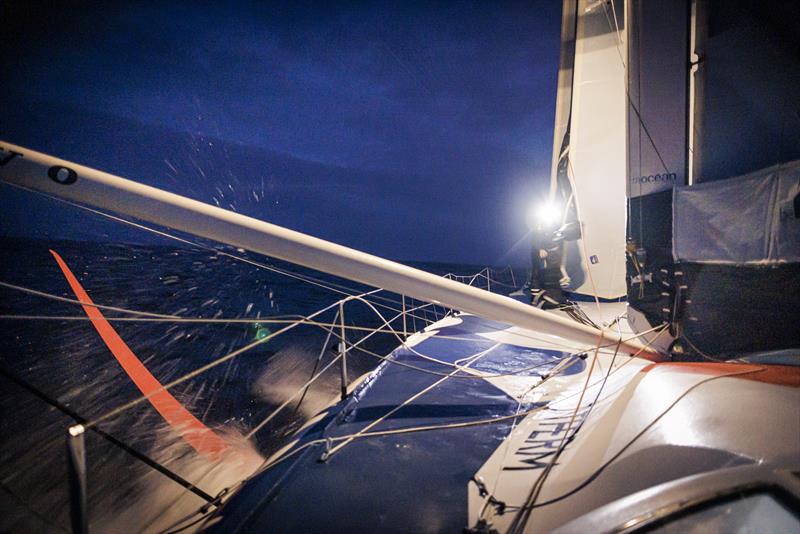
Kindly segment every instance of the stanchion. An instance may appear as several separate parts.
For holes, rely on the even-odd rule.
[[[408,338],[407,321],[406,306],[406,302],[405,295],[402,295],[402,312],[403,326],[403,330],[404,340]]]
[[[341,363],[340,367],[341,371],[341,399],[344,400],[347,396],[347,371],[346,354],[347,350],[346,345],[346,336],[344,312],[344,302],[342,301],[339,305],[340,324],[341,332],[341,339],[339,345],[339,350],[341,357]]]
[[[88,534],[87,486],[85,442],[85,427],[79,424],[69,428],[69,433],[67,440],[68,474],[71,521],[73,534]]]

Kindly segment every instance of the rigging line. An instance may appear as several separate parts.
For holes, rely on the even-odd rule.
[[[637,109],[633,104],[630,95],[629,78],[625,84],[627,99],[631,106],[637,114],[638,122],[637,136],[638,148],[637,158],[638,162],[638,176],[642,177],[642,132],[643,122],[639,114]],[[643,185],[641,180],[637,180],[638,184],[639,199],[638,203],[639,211],[639,233],[638,246],[643,247],[643,204],[642,200],[643,194]],[[642,57],[641,48],[641,28],[638,20],[633,21],[636,27],[637,43],[637,62],[640,66]],[[641,105],[641,74],[640,67],[637,71],[637,98],[640,107]],[[637,19],[632,8],[630,12],[633,19]],[[641,11],[641,4],[637,7]],[[642,280],[642,287],[644,284],[644,280]]]
[[[380,319],[383,323],[381,330],[385,326],[396,338],[402,347],[421,358],[440,364],[448,366],[457,367],[456,365],[426,355],[419,352],[408,344],[407,340],[403,339],[399,332],[392,327],[390,323],[397,319],[399,317],[396,317],[388,321],[385,318],[370,302],[358,297],[349,297],[344,300],[356,300],[361,302],[371,309]],[[372,335],[372,333],[361,340],[359,344]]]
[[[456,368],[450,375],[443,377],[416,393],[382,416],[367,425],[354,435],[356,436],[361,435],[382,422],[404,407],[439,385],[459,371]],[[489,348],[470,357],[467,357],[459,361],[470,360],[465,366],[470,365],[502,344],[497,342]],[[326,451],[324,458],[326,460],[350,443],[356,437],[352,437],[343,441],[334,447]]]
[[[450,423],[438,425],[424,425],[379,431],[356,433],[346,436],[334,437],[333,440],[355,439],[361,437],[377,437],[391,435],[403,434],[445,429],[460,428],[490,424],[494,424],[498,422],[524,417],[537,411],[541,410],[544,406],[539,406],[528,410],[513,414],[475,421],[468,421],[456,423]]]
[[[515,331],[510,335],[518,336],[531,341],[540,342],[565,348],[574,349],[575,345],[571,345],[566,343],[559,343],[548,339],[532,336],[525,331]],[[663,328],[665,326],[662,324],[634,334],[630,337],[625,339],[625,342],[636,339],[650,333]],[[483,325],[486,329],[498,332],[505,332],[509,330],[509,328],[505,328],[495,327],[491,325]],[[606,348],[614,346],[616,342],[612,342],[607,344],[602,345],[601,348]],[[584,347],[581,352],[592,349],[590,347]],[[637,355],[641,353],[643,349],[641,349],[634,354]]]
[[[537,479],[525,504],[519,508],[519,510],[512,523],[512,528],[517,531],[521,528],[525,528],[528,523],[537,498],[539,496],[545,481],[555,464],[558,458],[565,448],[568,442],[567,437],[582,402],[584,396],[589,387],[593,387],[596,383],[589,385],[587,375],[587,381],[581,390],[579,395],[579,399],[572,416],[557,450],[543,472]],[[668,325],[663,325],[659,332],[646,346],[655,341],[662,333],[668,329]],[[634,354],[613,373],[615,372],[633,360]],[[603,387],[607,378],[612,372],[613,367],[610,364],[608,374],[603,380]],[[578,429],[570,437],[571,441]],[[597,352],[593,361],[597,359]],[[588,375],[591,376],[591,368]]]
[[[391,323],[398,319],[402,315],[397,315],[387,321],[385,317],[368,301],[359,296],[353,296],[342,299],[342,303],[352,300],[361,302],[373,311],[383,323],[380,327],[351,346],[351,348],[356,347],[365,341],[374,334],[380,331],[384,331],[384,326],[387,332],[393,334],[398,340],[401,346],[423,358],[444,365],[452,366],[453,364],[439,360],[417,352],[407,344],[407,340],[404,340],[397,330],[392,327]]]
[[[303,321],[303,316],[299,316],[289,319],[269,318],[253,319],[174,318],[122,317],[106,317],[106,321],[113,322],[175,323],[216,324],[290,324],[299,320]],[[88,316],[34,315],[0,314],[0,320],[25,320],[48,321],[96,321]],[[377,329],[371,327],[352,325],[346,325],[345,328],[349,330],[372,332]],[[337,326],[330,323],[311,321],[305,321],[304,324],[312,326]],[[444,339],[450,339],[466,341],[471,341],[471,338],[452,336],[443,336]],[[393,332],[381,331],[388,334]],[[399,317],[394,317],[393,321]]]
[[[302,320],[302,316],[290,319],[271,318],[273,317],[256,319],[234,318],[229,319],[223,318],[205,318],[183,317],[176,316],[173,318],[129,317],[106,317],[106,321],[131,322],[178,323],[223,324],[233,323],[234,324],[284,324]],[[7,320],[43,320],[58,321],[93,321],[93,318],[84,316],[40,315],[15,315],[0,314],[0,319]],[[372,330],[366,327],[347,327]]]
[[[593,321],[591,319],[581,307],[573,303],[572,305],[568,306],[562,308],[562,311],[575,321],[592,327],[598,330],[602,330],[602,328]]]
[[[516,288],[516,286],[502,282],[498,280],[493,279],[492,278],[491,283],[493,286],[498,285],[511,288]]]
[[[611,0],[607,3],[603,2],[603,10],[607,21],[612,30],[616,29],[616,39],[617,43],[616,45],[617,51],[623,67],[623,71],[627,72],[626,71],[626,64],[621,52],[622,40],[621,33],[618,25],[616,12],[614,4],[614,0]],[[611,27],[611,21],[609,17],[608,9],[607,4],[610,3],[613,14],[614,23],[614,27]]]
[[[411,315],[412,317],[417,318],[427,323],[426,327],[436,322],[431,320],[426,317],[423,317],[419,315],[414,315],[412,312],[425,309],[433,306],[433,307],[437,306],[433,303],[426,303],[419,306],[408,308],[405,312],[406,315]],[[403,314],[403,310],[392,309],[390,310],[399,313],[394,317],[399,319]],[[386,305],[382,307],[387,308]],[[446,308],[448,309],[452,311],[452,309]]]
[[[301,324],[304,324],[304,319],[286,326],[264,337],[231,352],[162,386],[159,390],[156,390],[153,394],[157,393],[162,390],[167,390],[188,380],[208,370],[234,358],[249,350],[270,340],[277,336],[290,330]],[[149,395],[145,395],[112,410],[94,420],[89,422],[86,426],[93,426],[98,423],[135,406],[149,399]],[[305,318],[306,320],[311,319],[337,306],[338,302],[330,305],[316,312]]]
[[[97,427],[87,427],[98,435],[145,464],[193,493],[208,502],[213,501],[213,497],[165,466],[110,434]],[[79,424],[87,423],[87,419],[56,399],[53,398],[3,366],[0,366],[0,374],[7,379],[21,388],[27,391],[47,404],[59,410]]]
[[[663,167],[668,175],[670,172],[667,166],[646,126],[637,106],[633,104],[628,88],[627,78],[624,83],[627,99],[636,116],[640,126],[640,130],[644,131],[648,139]],[[604,10],[609,27],[611,31],[616,31],[617,37],[617,50],[623,67],[623,71],[627,73],[627,68],[621,50],[621,33],[618,26],[616,13],[613,0],[611,1],[615,27],[612,27],[610,19],[608,17],[607,8],[604,4]],[[639,103],[639,108],[641,105],[641,75],[637,72],[638,91]],[[639,62],[641,65],[641,37],[639,33],[639,39],[638,41],[640,45],[637,50],[639,54]],[[639,174],[641,175],[641,134],[640,137],[639,155],[640,163],[640,170]],[[641,31],[637,24],[637,32]],[[640,194],[641,192],[641,183],[640,185]]]
[[[616,347],[607,371],[604,376],[594,400],[589,404],[589,408],[572,435],[573,436],[581,429],[598,402],[609,377],[611,373],[618,354],[621,342]],[[532,509],[535,505],[536,501],[541,493],[546,480],[559,458],[566,448],[567,442],[566,431],[565,435],[542,476],[540,484],[537,480],[538,488],[530,503]],[[525,519],[525,525],[530,519],[530,515]],[[578,402],[579,407],[583,396],[583,394]],[[621,334],[619,327],[617,331]],[[569,430],[569,425],[567,431]]]
[[[306,317],[298,314],[270,316],[263,318],[244,319],[240,318],[216,318],[188,317],[154,313],[131,309],[97,304],[60,296],[0,281],[1,286],[42,297],[50,299],[93,308],[149,317],[151,319],[118,317],[112,318],[106,318],[107,320],[126,321],[167,322],[230,323],[277,323],[282,318],[294,318],[300,321]],[[73,316],[14,315],[0,315],[1,319],[30,319],[53,320],[79,320]],[[412,312],[432,305],[432,303],[427,303],[407,310],[405,314],[427,321],[427,319],[417,315],[413,315]],[[366,296],[373,292],[362,293],[359,297]],[[80,317],[81,320],[91,320],[90,318]],[[401,311],[385,306],[381,306],[396,311]]]
[[[343,301],[353,300],[357,300],[362,302],[372,310],[380,319],[383,323],[379,328],[375,329],[369,334],[365,336],[355,343],[350,345],[351,349],[359,346],[373,335],[380,332],[391,334],[400,341],[400,346],[424,359],[448,366],[453,366],[455,365],[422,354],[416,351],[407,345],[407,341],[400,336],[398,331],[391,326],[391,323],[398,319],[400,315],[395,316],[387,321],[377,309],[373,307],[371,303],[358,297],[348,297]],[[334,334],[337,338],[341,339],[341,336]]]
[[[0,184],[11,186],[94,214],[146,231],[204,250],[220,255],[270,271],[303,281],[339,294],[348,295],[356,294],[358,291],[352,288],[331,282],[325,282],[309,275],[302,275],[232,254],[226,252],[210,246],[199,243],[116,216],[64,199],[16,184],[0,182]],[[377,295],[375,298],[394,303],[393,299]],[[341,289],[335,289],[336,285]]]
[[[550,403],[552,405],[561,403],[580,395],[580,392],[578,391],[559,399],[554,400]],[[634,360],[634,357],[631,356],[624,362],[620,364],[617,368],[612,370],[611,375],[617,372]],[[572,365],[572,363],[568,366],[564,366],[564,368],[557,371],[552,376],[564,371]],[[589,387],[593,387],[599,383],[600,383],[602,379],[598,379],[598,380],[592,383]],[[531,389],[539,386],[541,384],[535,384]],[[666,330],[666,327],[662,326],[662,330]],[[559,409],[554,407],[557,411]]]
[[[714,362],[723,363],[731,361],[731,359],[720,358],[716,358],[707,354],[699,349],[688,337],[684,331],[681,336],[681,339],[686,341],[692,349],[696,352],[703,358],[710,361]]]
[[[487,523],[491,520],[496,509],[488,507],[493,503],[493,501],[503,470],[498,468],[492,488],[492,491],[485,496],[485,500],[478,517],[479,521],[483,518]],[[518,419],[514,418],[508,433],[503,441],[504,451],[500,462],[500,466],[505,465],[511,446],[511,439],[517,425]],[[515,411],[515,415],[519,415],[522,405],[522,399],[536,386],[536,384],[518,396],[517,407]],[[492,511],[492,517],[485,517],[486,511]]]
[[[160,318],[179,318],[181,316],[154,313],[141,311],[118,307],[95,304],[82,301],[66,297],[63,297],[40,291],[0,281],[0,286],[30,294],[37,296],[68,303],[81,305],[99,309],[149,317]]]
[[[599,330],[601,330],[603,327],[596,323],[594,321],[582,307],[576,302],[574,304],[574,312],[584,320],[588,322],[588,324]],[[601,322],[603,318],[599,318]]]
[[[329,341],[335,330],[334,326],[339,316],[339,310],[337,310],[332,321],[331,327],[328,331],[326,338],[322,345],[320,352],[313,367],[310,378],[314,376],[328,346]],[[299,409],[307,394],[310,383],[304,390],[293,412],[296,413]]]
[[[557,454],[552,457],[542,473],[533,484],[529,494],[525,500],[526,505],[521,511],[516,514],[510,525],[509,532],[518,532],[526,526],[529,520],[532,509],[527,505],[534,503],[547,476],[555,463]],[[560,443],[557,450],[561,450],[565,445],[571,428],[574,423],[581,406],[585,393],[589,386],[590,379],[598,358],[599,348],[602,343],[604,335],[604,331],[600,331],[598,336],[597,345],[587,375],[586,380],[577,401]]]
[[[164,322],[229,323],[271,323],[288,322],[290,317],[300,321],[306,317],[298,314],[268,316],[261,318],[215,318],[187,317],[176,315],[159,314],[131,309],[97,304],[60,296],[4,282],[0,282],[0,286],[6,287],[50,299],[88,307],[145,316],[141,318],[111,317],[106,320],[153,322]],[[86,317],[70,316],[24,315],[6,315],[0,315],[0,319],[30,319],[53,320],[92,320]],[[410,313],[434,304],[428,303],[408,310],[406,314],[432,323],[421,316]],[[401,311],[390,308],[393,311]]]
[[[249,478],[259,475],[311,445],[321,444],[327,442],[327,437],[309,442],[308,442],[278,458],[272,462],[261,467]],[[354,437],[367,437],[383,435],[390,433],[402,433],[405,431],[421,431],[453,428],[452,424],[446,424],[442,425],[431,425],[407,429],[398,429],[391,431],[383,431],[363,434],[359,436],[350,435]],[[515,416],[502,416],[500,417],[482,421],[462,423],[456,424],[460,427],[484,424],[489,424],[514,417]],[[518,416],[523,417],[544,409],[550,406],[540,406],[520,413]],[[628,360],[621,364],[618,368],[613,370],[612,374],[617,372],[633,360],[632,356]],[[570,399],[580,393],[574,393],[554,402],[562,402]],[[531,388],[527,391],[539,386],[545,381],[557,375],[553,374]],[[331,437],[331,441],[335,441],[347,438],[349,436],[343,436],[339,437]],[[591,384],[592,387],[601,381]],[[561,370],[562,371],[566,370],[567,366]]]
[[[326,443],[329,439],[334,442],[363,438],[375,437],[429,431],[485,425],[527,416],[534,413],[549,408],[545,406],[536,406],[530,409],[510,415],[493,417],[487,419],[454,423],[448,423],[391,429],[382,431],[363,432],[346,435],[312,440],[289,452],[277,458],[268,464],[266,463],[253,474],[249,478],[259,475],[308,447],[312,445]],[[559,374],[555,373],[529,388],[528,392]],[[569,367],[565,366],[559,373],[564,371]],[[571,398],[574,394],[563,399]]]
[[[555,363],[554,368],[560,364],[582,353],[582,351],[567,355],[557,360],[557,362],[548,361],[506,373],[452,375],[448,373],[434,371],[403,362],[377,353],[361,347],[357,347],[354,349],[374,357],[380,359],[389,363],[412,369],[420,372],[437,376],[449,376],[453,378],[480,380],[513,376],[518,376],[526,372],[533,370]],[[564,366],[563,371],[575,364],[578,360],[573,358],[569,364]],[[459,367],[456,371],[465,369]],[[541,374],[537,376],[543,378]]]
[[[758,367],[760,368],[737,371],[721,375],[711,376],[699,382],[688,388],[682,393],[663,411],[645,426],[623,446],[609,459],[583,481],[571,490],[535,505],[536,509],[562,500],[576,493],[584,488],[593,481],[610,465],[614,462],[631,446],[677,405],[681,400],[694,390],[707,383],[719,379],[728,378],[765,371],[763,366]]]
[[[277,315],[251,319],[237,318],[217,318],[187,317],[178,315],[162,314],[114,306],[96,304],[68,297],[64,297],[41,291],[0,281],[0,286],[52,300],[103,310],[119,312],[142,317],[119,317],[105,318],[108,320],[127,321],[162,322],[205,322],[212,323],[216,322],[223,323],[257,323],[290,318],[301,319],[305,317],[298,314]],[[15,315],[3,314],[0,318],[7,319],[29,319],[56,320],[77,320],[77,316]],[[82,321],[90,319],[81,316]]]
[[[461,428],[493,424],[515,418],[521,418],[546,408],[544,406],[538,406],[532,409],[510,415],[493,417],[488,419],[435,425],[428,425],[362,433],[355,433],[347,435],[311,440],[286,453],[260,468],[247,479],[251,479],[264,473],[279,464],[312,446],[328,443],[328,438],[333,442],[384,436]]]

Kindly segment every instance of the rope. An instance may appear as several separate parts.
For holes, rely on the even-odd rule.
[[[522,374],[545,366],[554,363],[549,361],[538,364],[506,373],[502,373],[486,374],[482,373],[478,374],[463,374],[463,375],[438,372],[426,369],[393,359],[387,356],[382,356],[365,348],[357,347],[355,349],[368,355],[395,365],[409,368],[416,371],[437,376],[446,376],[459,379],[482,380],[494,378],[499,378],[511,376],[518,376]],[[560,362],[567,361],[571,357],[584,353],[580,351],[573,354],[570,354],[558,360]],[[466,370],[464,367],[455,370]]]
[[[258,470],[247,478],[241,481],[238,485],[243,486],[247,481],[268,471],[276,466],[313,446],[328,443],[329,439],[334,442],[350,439],[361,439],[391,435],[469,427],[492,424],[529,415],[547,408],[547,406],[538,406],[531,409],[519,412],[512,415],[495,417],[481,420],[433,425],[423,425],[389,430],[357,433],[335,437],[315,439],[305,443],[273,460],[269,463],[265,462]],[[562,372],[575,363],[574,361],[562,369],[546,377],[540,382],[531,387],[526,393]],[[609,373],[613,374],[632,361],[634,357],[630,357],[627,361]],[[562,401],[567,400],[578,394],[576,393],[565,397]]]
[[[546,406],[538,406],[532,409],[509,415],[496,417],[480,420],[434,425],[424,425],[380,431],[364,432],[326,438],[320,438],[309,441],[265,465],[248,478],[260,475],[311,446],[328,443],[328,440],[334,442],[375,437],[422,432],[479,426],[494,424],[516,418],[521,418],[544,409]]]
[[[126,308],[92,304],[66,297],[63,297],[40,291],[0,281],[0,286],[49,299],[56,300],[69,303],[94,307],[98,309],[157,318],[179,318],[180,316],[160,314],[140,311]]]
[[[249,350],[270,340],[279,335],[288,331],[305,322],[305,320],[301,320],[293,323],[262,338],[246,345],[219,358],[164,385],[160,388],[149,395],[140,397],[123,405],[86,424],[91,426],[118,414],[139,404],[147,400],[151,396],[163,390],[167,390],[192,378],[220,364],[230,360]],[[316,312],[306,319],[310,319],[334,307],[338,303],[334,303],[325,308]]]
[[[398,405],[382,416],[376,419],[371,422],[349,439],[343,441],[338,445],[326,451],[325,455],[323,456],[322,460],[326,460],[344,447],[359,435],[363,434],[418,398],[442,383],[459,371],[455,370],[448,375],[441,378],[413,395]],[[497,342],[495,345],[473,356],[470,360],[470,364],[491,351],[501,344]]]
[[[589,379],[591,376],[597,356],[597,351],[594,357],[584,386],[581,390],[578,401],[554,455],[539,477],[537,478],[525,503],[515,517],[509,529],[509,532],[517,532],[524,530],[530,519],[530,516],[547,478],[554,467],[558,458],[566,447],[568,437],[571,439],[579,429],[579,427],[570,437],[569,432],[575,420],[580,409],[583,398],[589,386]],[[658,338],[660,334],[667,330],[668,326],[662,326],[658,334],[641,349],[643,350]],[[609,365],[609,370],[604,379],[600,391],[601,392],[613,367],[613,358],[612,365]],[[619,345],[618,345],[614,355],[615,360]],[[599,392],[594,402],[595,404],[599,398]],[[634,354],[629,361],[633,360]]]
[[[604,388],[608,378],[614,370],[614,366],[622,341],[622,333],[618,321],[617,323],[618,336],[620,340],[616,345],[611,361],[609,364],[607,373],[606,373],[598,392],[594,400],[590,405],[589,411],[587,413],[584,417],[584,422],[596,405]],[[566,430],[564,438],[561,443],[551,462],[548,466],[555,465],[555,462],[561,450],[561,445],[565,445],[565,441],[569,430],[569,424]],[[490,498],[496,491],[502,470],[498,470],[494,486]],[[507,455],[509,447],[507,447],[501,465],[505,465],[505,459]],[[591,368],[588,376],[587,377],[587,383],[591,375]],[[538,496],[538,492],[534,497],[533,502]],[[487,506],[490,501],[489,499],[486,500]],[[580,405],[580,399],[578,402],[578,408]],[[576,431],[577,432],[579,430],[580,426]],[[480,516],[483,517],[483,512]],[[484,510],[487,509],[485,505]]]
[[[163,386],[165,391],[220,364],[230,360],[247,351],[301,324],[315,324],[311,319],[338,305],[338,301],[308,316],[293,322],[285,327],[241,348],[227,354]],[[377,289],[358,296],[351,296],[342,300],[359,300],[371,308],[405,347],[419,356],[444,365],[453,365],[446,362],[429,357],[407,346],[405,342],[373,305],[364,298],[381,289]],[[91,426],[133,407],[147,400],[150,396],[142,396],[111,411],[86,425]],[[84,305],[81,301],[53,295],[6,283],[0,281],[0,285],[4,285],[12,288],[50,298],[67,301],[75,304]],[[97,308],[149,316],[155,316],[162,319],[189,319],[176,316],[166,316],[122,308],[98,305]],[[373,330],[373,334],[381,330]],[[492,328],[498,331],[501,328]],[[157,393],[160,389],[150,395]]]
[[[316,360],[312,370],[310,380],[314,376],[328,346],[331,337],[334,332],[334,328],[332,326],[328,331],[326,338],[322,345],[320,352]],[[293,411],[294,414],[298,411],[307,394],[310,385],[304,388],[303,393]],[[333,319],[333,323],[335,323],[339,317],[339,311],[338,309]],[[343,321],[341,326],[344,326]]]
[[[604,336],[604,332],[600,331],[598,338],[597,345],[587,375],[586,380],[578,398],[575,408],[568,423],[561,441],[557,450],[562,450],[565,445],[567,437],[579,411],[585,393],[589,386],[589,382],[598,357],[599,348]],[[526,500],[526,503],[534,503],[547,476],[555,463],[556,453],[534,484]],[[518,532],[527,524],[530,514],[530,509],[524,510],[516,514],[510,526],[509,532]]]
[[[680,402],[685,397],[694,390],[707,383],[718,379],[727,378],[765,371],[764,366],[759,368],[733,372],[721,375],[711,376],[695,384],[688,388],[682,393],[663,411],[652,420],[624,445],[609,459],[583,481],[571,490],[533,506],[537,508],[545,506],[562,500],[574,494],[584,488],[593,481],[610,465],[614,462],[629,448]]]
[[[155,460],[133,448],[119,439],[96,427],[85,427],[158,472],[182,486],[207,502],[215,500],[212,496]],[[0,375],[29,392],[41,400],[57,409],[74,420],[79,424],[86,424],[88,420],[62,403],[43,392],[8,369],[0,366]]]
[[[351,438],[365,438],[407,433],[449,429],[492,424],[518,417],[524,417],[548,407],[546,406],[539,406],[523,411],[513,415],[501,416],[480,420],[457,423],[449,423],[434,425],[426,425],[381,431],[376,431],[358,434],[352,434],[335,437],[317,439],[308,442],[259,468],[250,478],[257,476],[312,445],[325,443],[330,439],[335,442]],[[555,377],[560,373],[566,371],[570,366],[566,366],[557,372],[553,373],[529,389],[526,394],[546,381]],[[612,373],[617,371],[632,360],[631,358],[616,369]],[[575,393],[560,400],[567,400],[579,394]]]
[[[281,318],[290,318],[301,319],[305,316],[294,314],[268,316],[264,318],[216,318],[188,317],[176,315],[161,314],[120,307],[101,305],[67,297],[60,296],[22,286],[0,281],[0,286],[45,298],[82,306],[86,306],[103,310],[114,311],[138,316],[136,317],[108,317],[109,321],[167,322],[184,323],[249,323],[253,324],[260,323],[280,322]],[[15,315],[6,314],[0,315],[0,319],[55,320],[93,320],[85,316],[58,316],[36,315]],[[427,303],[407,310],[406,314],[430,323],[431,321],[412,312],[431,306],[436,306],[432,303]],[[376,305],[402,313],[403,311],[375,303]],[[362,297],[381,290],[374,290],[357,296]],[[283,320],[284,323],[289,321]]]

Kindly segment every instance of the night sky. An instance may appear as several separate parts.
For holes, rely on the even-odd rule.
[[[2,3],[0,10],[3,23],[0,95],[0,138],[357,248],[396,259],[500,264],[522,260],[528,244],[514,247],[526,234],[524,211],[549,180],[560,27],[560,1],[510,3],[481,2],[319,3],[154,3],[89,7],[84,3],[67,3],[55,8],[33,2]],[[89,221],[66,208],[1,187],[0,234],[141,241],[142,237],[104,222]]]

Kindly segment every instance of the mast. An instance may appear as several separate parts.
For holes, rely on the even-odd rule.
[[[688,102],[687,163],[687,185],[693,185],[700,174],[702,167],[702,151],[699,142],[702,138],[703,126],[703,111],[705,70],[703,63],[705,52],[705,42],[707,31],[707,4],[705,0],[692,0],[689,27],[689,62],[690,68],[689,79]]]

